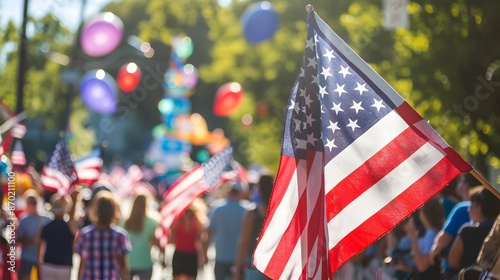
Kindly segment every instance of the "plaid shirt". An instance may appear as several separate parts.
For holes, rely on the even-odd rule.
[[[122,228],[115,226],[105,230],[98,230],[94,224],[92,224],[82,229],[80,235],[78,236],[75,250],[81,257],[84,266],[81,280],[116,280],[120,279],[120,267],[118,261],[118,257],[131,251],[132,247],[128,235],[127,231]]]

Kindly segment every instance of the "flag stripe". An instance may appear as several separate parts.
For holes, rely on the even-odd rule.
[[[167,197],[165,200],[165,206],[162,210],[162,214],[174,213],[175,212],[184,209],[179,209],[188,205],[193,201],[189,199],[193,199],[199,196],[199,195],[207,190],[206,185],[202,182],[197,182],[190,186],[183,194],[179,196],[174,199]]]
[[[42,171],[41,182],[46,188],[47,189],[54,192],[61,191],[71,184],[71,182],[68,178],[68,177],[58,170],[50,168],[46,166]]]
[[[304,230],[307,226],[314,211],[317,216],[320,212],[313,206],[318,205],[318,201],[322,201],[320,188],[314,186],[321,185],[322,176],[302,176],[297,178],[296,182],[297,186],[306,186],[299,189],[299,194],[285,194],[285,196],[292,195],[297,195],[297,205],[293,204],[285,205],[281,204],[278,206],[287,206],[276,210],[280,213],[287,214],[286,218],[283,214],[279,214],[270,222],[282,223],[286,223],[290,230],[287,230],[285,234],[276,240],[276,246],[273,250],[273,254],[272,259],[276,259],[277,255],[289,256],[289,263],[277,262],[278,263],[260,262],[267,264],[266,274],[273,275],[272,278],[278,277],[285,267],[290,270],[290,273],[300,275],[307,261],[308,254],[300,254],[301,250],[297,250],[288,244],[302,244],[308,252],[312,248],[307,248],[307,244],[314,245],[314,239],[318,235],[308,235]],[[309,161],[311,165],[307,167],[308,161],[299,161],[297,165],[297,174],[308,175],[311,168],[318,168],[322,170],[322,153],[309,151],[310,157],[314,159]],[[300,238],[306,244],[297,243]],[[274,231],[267,234],[277,234]],[[318,231],[318,225],[314,228]],[[273,193],[273,197],[276,195],[281,195]],[[318,171],[314,170],[313,175]],[[292,187],[287,190],[294,190]],[[293,185],[293,180],[289,183]]]
[[[160,211],[162,218],[160,224],[161,228],[155,231],[155,235],[160,241],[161,246],[166,246],[170,234],[171,228],[193,201],[200,196],[209,190],[218,187],[221,183],[221,176],[225,168],[232,160],[232,147],[229,146],[217,154],[201,165],[197,165],[177,179],[164,196],[164,202]]]
[[[300,160],[282,155],[281,158],[280,168],[277,177],[282,179],[275,182],[266,219],[267,222],[264,225],[254,255],[258,255],[258,258],[254,258],[254,265],[262,271],[266,270],[270,262],[283,235],[286,231],[295,213],[299,198],[304,190],[305,184],[299,184],[297,174],[301,165]],[[291,243],[289,246],[293,246]]]
[[[338,242],[358,226],[365,220],[372,216],[409,187],[427,172],[429,172],[439,161],[444,156],[440,153],[435,153],[436,149],[431,144],[427,143],[387,175],[358,197],[341,211],[338,215],[328,222],[328,227],[330,232],[335,232],[335,234],[330,236],[329,244],[329,248],[333,248]]]
[[[345,262],[362,250],[374,242],[381,236],[388,232],[392,228],[401,220],[405,218],[426,201],[435,195],[440,189],[435,187],[442,177],[448,182],[461,173],[447,158],[443,158],[425,174],[412,184],[403,192],[387,204],[376,213],[366,220],[348,234],[334,246],[330,250],[330,261],[333,269],[336,270]],[[423,200],[414,198],[421,197],[426,198]],[[335,233],[340,230],[336,224],[337,228]],[[359,241],[363,238],[363,242]]]
[[[204,174],[203,169],[200,164],[196,167],[182,175],[177,181],[178,183],[172,185],[166,195],[166,199],[172,200],[181,195],[185,192],[187,187],[198,182],[203,179]]]
[[[392,111],[362,135],[348,147],[326,164],[325,169],[325,181],[326,193],[329,193],[336,185],[346,178],[337,174],[350,174],[355,170],[364,164],[366,160],[370,158],[390,143],[395,138],[408,128],[408,126],[396,112]],[[335,174],[335,176],[328,176],[331,174]]]
[[[373,156],[365,161],[362,165],[350,174],[345,174],[345,179],[335,186],[326,196],[327,203],[331,203],[327,211],[327,219],[330,220],[334,217],[345,207],[387,174],[397,166],[403,162],[423,145],[428,142],[418,136],[411,128],[407,128],[406,130]],[[341,173],[337,175],[341,178]]]

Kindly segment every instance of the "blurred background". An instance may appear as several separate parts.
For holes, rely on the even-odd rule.
[[[104,158],[106,166],[114,162],[160,164],[163,170],[181,170],[194,161],[202,162],[230,141],[235,146],[235,158],[244,165],[257,164],[276,170],[279,158],[284,110],[288,96],[299,70],[306,37],[306,4],[313,4],[317,13],[366,61],[385,79],[464,157],[498,186],[500,161],[500,81],[499,75],[500,55],[500,2],[418,0],[414,1],[390,0],[319,1],[277,0],[270,2],[235,0],[191,0],[187,1],[143,0],[15,0],[0,0],[0,123],[23,110],[28,114],[23,123],[28,127],[23,142],[27,159],[40,168],[52,152],[60,131],[64,129],[72,153],[77,157],[88,153],[104,141],[108,143]]]

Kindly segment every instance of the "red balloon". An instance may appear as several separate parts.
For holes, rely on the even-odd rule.
[[[238,109],[242,102],[243,98],[243,90],[240,84],[235,82],[227,83],[221,86],[217,91],[214,102],[213,110],[215,115],[220,116],[227,116],[233,113]]]
[[[134,63],[129,63],[124,65],[119,69],[117,80],[118,84],[118,85],[121,90],[126,93],[129,93],[133,91],[138,85],[140,81],[141,77],[141,71],[139,67]]]

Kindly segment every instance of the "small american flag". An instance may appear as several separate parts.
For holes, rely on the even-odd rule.
[[[24,172],[26,167],[27,162],[26,159],[22,143],[20,139],[15,139],[14,142],[14,146],[11,155],[11,163],[14,171],[17,172]]]
[[[232,162],[233,156],[232,154],[233,150],[231,146],[224,149],[219,153],[210,158],[207,162],[196,166],[179,178],[168,190],[164,196],[164,201],[160,213],[162,217],[162,221],[156,231],[156,236],[160,241],[161,246],[167,246],[170,231],[172,226],[195,199],[208,191],[215,190],[222,183],[221,176],[226,166]]]
[[[101,149],[96,149],[87,155],[81,157],[76,160],[74,165],[75,165],[76,172],[78,176],[77,184],[83,184],[88,186],[92,186],[96,182],[99,180],[103,163],[101,156]]]
[[[387,83],[356,54],[312,11],[309,15],[307,40],[301,68],[288,101],[285,121],[280,164],[267,214],[254,256],[253,265],[271,279],[329,279],[340,266],[374,242],[432,197],[456,176],[471,169],[470,165],[461,158]]]
[[[41,176],[41,183],[43,188],[47,190],[65,195],[70,193],[70,189],[73,183],[78,179],[77,174],[70,156],[70,153],[66,143],[62,136],[57,143],[49,162],[44,165]]]

